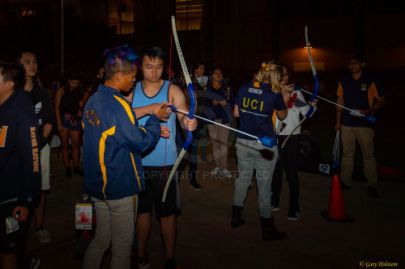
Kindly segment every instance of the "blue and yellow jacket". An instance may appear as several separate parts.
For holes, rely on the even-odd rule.
[[[84,189],[86,193],[96,198],[110,200],[119,199],[137,194],[144,189],[144,185],[143,172],[141,160],[141,154],[155,146],[160,136],[160,130],[159,119],[153,115],[147,122],[144,127],[139,127],[134,113],[131,109],[130,105],[119,91],[104,85],[100,85],[97,92],[91,96],[85,107],[82,120],[84,131],[83,159],[84,165]]]

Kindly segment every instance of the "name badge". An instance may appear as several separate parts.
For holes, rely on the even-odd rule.
[[[92,230],[92,226],[93,222],[92,223],[93,217],[93,208],[91,203],[78,203],[76,204],[75,213],[75,228],[79,230]]]

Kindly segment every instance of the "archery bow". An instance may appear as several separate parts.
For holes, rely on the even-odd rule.
[[[251,134],[237,129],[226,125],[203,117],[198,115],[194,114],[194,117],[219,126],[244,135],[253,138],[263,145],[267,147],[272,148],[276,143],[277,142],[275,138],[265,136],[261,137],[256,136]],[[170,105],[171,110],[174,112],[180,113],[185,115],[189,115],[189,113],[180,109],[179,109],[172,105]]]
[[[305,33],[306,47],[312,72],[313,76],[314,84],[314,89],[311,95],[311,97],[309,101],[309,105],[310,107],[308,111],[301,121],[298,124],[287,137],[284,141],[281,146],[283,149],[289,139],[298,128],[302,125],[305,120],[311,117],[312,117],[316,110],[315,109],[314,101],[317,98],[320,87],[319,81],[315,66],[311,52],[310,44],[308,34],[308,26],[305,26]]]
[[[189,103],[190,107],[187,117],[193,120],[196,107],[196,99],[194,89],[187,67],[182,51],[179,41],[177,33],[175,17],[172,15],[171,20],[172,31],[175,43],[176,48],[186,83],[190,102]],[[187,130],[185,142],[183,144],[182,149],[171,170],[166,184],[164,189],[162,198],[162,202],[165,202],[168,190],[171,183],[178,167],[191,144],[192,144],[193,136],[191,131]]]
[[[326,98],[317,95],[317,98],[321,100],[325,101],[336,106],[346,110],[350,112],[352,114],[356,116],[362,117],[366,119],[367,121],[371,123],[375,123],[376,121],[376,117],[372,115],[365,115],[356,110],[348,108],[348,107],[341,105]],[[305,90],[301,88],[297,88],[299,91],[312,95],[312,93]]]

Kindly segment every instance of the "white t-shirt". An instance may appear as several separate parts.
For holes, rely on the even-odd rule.
[[[198,82],[201,87],[205,87],[206,86],[208,81],[208,77],[206,76],[202,76],[200,77],[196,77],[196,78]]]
[[[294,129],[293,135],[301,133],[301,126],[294,130],[300,122],[300,114],[304,116],[308,111],[310,107],[306,102],[302,92],[298,90],[291,91],[291,97],[292,107],[288,109],[288,113],[286,118],[282,122],[276,117],[276,130],[280,130],[281,126],[285,124],[285,127],[279,131],[278,135],[290,135]]]

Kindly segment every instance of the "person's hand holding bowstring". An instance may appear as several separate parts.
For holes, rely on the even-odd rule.
[[[158,103],[151,105],[152,107],[152,114],[154,115],[162,121],[167,121],[172,111],[171,111],[169,106],[170,104],[166,102],[162,103]]]
[[[158,103],[151,105],[152,107],[152,114],[154,115],[162,121],[166,122],[170,116],[171,112],[172,112],[169,106],[170,106],[170,104],[166,102],[162,103]],[[160,128],[161,129],[160,134],[161,137],[166,139],[170,137],[170,131],[168,127],[164,125],[161,125]]]
[[[316,108],[318,100],[319,99],[314,99],[313,101],[309,101],[308,103],[311,107],[312,106]]]

